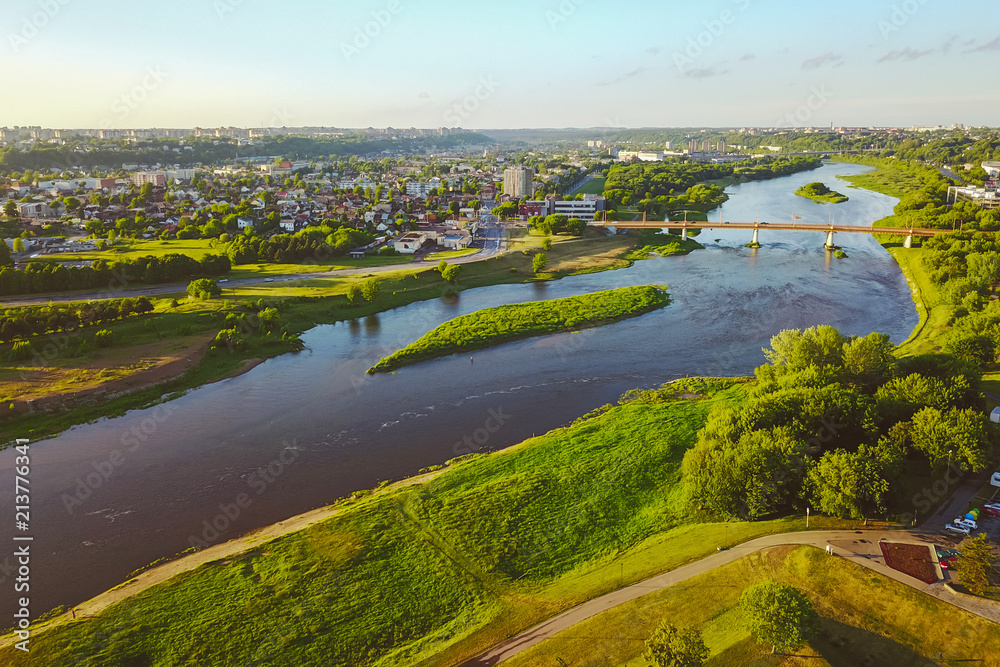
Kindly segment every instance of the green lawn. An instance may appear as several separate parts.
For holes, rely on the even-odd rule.
[[[414,486],[383,492],[346,504],[339,516],[266,544],[230,561],[212,563],[109,608],[96,619],[62,624],[34,638],[30,655],[9,648],[0,650],[0,663],[14,665],[194,664],[245,665],[261,659],[272,665],[450,665],[579,602],[711,553],[720,543],[802,528],[802,519],[754,523],[693,525],[681,502],[677,485],[681,458],[714,404],[743,400],[743,385],[697,379],[681,381],[652,401],[626,403],[495,454],[456,463],[443,474]],[[679,393],[702,394],[701,400],[677,400]]]
[[[663,288],[652,286],[640,286],[614,289],[568,298],[487,308],[445,322],[406,347],[379,361],[368,373],[391,371],[407,365],[460,352],[482,349],[515,340],[602,324],[641,315],[669,304],[669,297]]]
[[[598,195],[603,194],[606,180],[608,180],[604,177],[593,177],[579,189],[574,192],[574,194],[596,194]]]
[[[1000,649],[1000,631],[996,625],[869,570],[847,559],[828,556],[822,549],[806,547],[780,547],[761,552],[605,612],[554,636],[504,663],[512,667],[549,667],[553,665],[611,665],[647,667],[642,655],[644,643],[661,621],[668,620],[680,627],[694,627],[700,630],[711,653],[707,667],[727,667],[731,665],[827,665],[850,667],[861,665],[891,665],[895,667],[922,667],[928,664],[993,664]],[[768,578],[803,589],[821,616],[818,636],[806,647],[789,656],[770,655],[770,647],[758,644],[745,628],[737,604],[742,590]],[[943,654],[944,663],[936,662],[939,652]]]
[[[435,252],[430,254],[425,257],[425,261],[434,262],[442,260],[446,260],[469,256],[479,253],[482,250],[475,248],[467,248],[467,249],[448,251]]]

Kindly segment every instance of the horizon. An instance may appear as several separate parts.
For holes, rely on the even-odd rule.
[[[5,43],[10,89],[26,92],[8,97],[0,126],[123,129],[209,127],[461,128],[467,130],[702,128],[747,127],[912,127],[1000,125],[1000,93],[985,91],[982,84],[1000,54],[1000,31],[987,23],[969,26],[968,16],[988,15],[992,6],[980,0],[958,11],[919,0],[872,5],[850,0],[831,12],[812,6],[767,6],[754,0],[723,0],[691,6],[665,6],[646,1],[611,7],[584,0],[536,3],[514,0],[499,12],[450,0],[426,8],[401,0],[321,5],[299,0],[278,7],[254,7],[240,0],[131,4],[124,10],[107,0],[85,4],[64,0],[13,0]],[[634,26],[657,26],[644,34]]]

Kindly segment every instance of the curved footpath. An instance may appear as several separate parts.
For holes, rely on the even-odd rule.
[[[678,583],[767,548],[790,545],[810,545],[825,549],[829,547],[833,555],[848,558],[883,575],[991,621],[1000,623],[1000,605],[965,596],[956,595],[945,587],[944,580],[929,585],[886,566],[878,544],[880,540],[933,545],[942,541],[939,536],[927,535],[913,531],[813,531],[772,535],[752,540],[587,602],[546,621],[463,663],[459,667],[480,667],[496,665],[552,636],[602,612]]]

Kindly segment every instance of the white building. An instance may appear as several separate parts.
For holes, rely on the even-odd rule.
[[[51,214],[51,210],[49,204],[45,202],[30,202],[26,203],[17,203],[18,215],[23,218],[38,218],[47,217]]]
[[[989,176],[994,177],[1000,176],[1000,162],[984,162],[980,164],[984,171],[986,171]]]
[[[587,220],[593,220],[596,213],[605,210],[605,201],[604,197],[597,195],[585,195],[583,201],[571,200],[562,201],[556,200],[549,200],[551,204],[552,213],[559,215],[565,215],[571,218],[577,218]]]
[[[431,191],[433,191],[440,187],[440,183],[408,181],[406,185],[406,196],[425,198],[429,196]]]
[[[646,162],[662,162],[665,156],[663,152],[631,151],[620,151],[618,155],[618,160],[625,161],[636,159]]]
[[[141,186],[148,183],[156,187],[162,187],[166,186],[167,176],[165,172],[161,171],[151,171],[147,172],[139,172],[132,174],[131,179],[132,183],[137,186]]]
[[[252,219],[244,217],[239,217],[237,223],[239,229],[254,228],[254,222]]]

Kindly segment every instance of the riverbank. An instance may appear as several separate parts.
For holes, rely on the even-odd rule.
[[[914,356],[933,353],[941,351],[952,328],[951,323],[955,317],[957,308],[947,302],[938,285],[933,282],[922,258],[922,247],[904,248],[901,241],[902,237],[877,235],[877,240],[897,262],[911,289],[911,295],[920,320],[906,340],[898,346],[897,355],[902,356]],[[924,182],[912,174],[900,170],[878,165],[870,173],[840,177],[854,186],[900,199],[924,186]],[[872,224],[885,226],[898,226],[902,224],[895,213]],[[865,164],[862,162],[840,158],[836,161],[852,164]]]
[[[88,368],[111,354],[124,369],[140,362],[141,358],[168,355],[175,339],[212,337],[225,326],[225,314],[244,312],[262,302],[278,307],[282,326],[291,334],[300,334],[318,325],[358,319],[429,299],[449,298],[462,291],[487,286],[535,281],[530,255],[531,243],[515,238],[510,252],[483,260],[463,262],[459,279],[454,285],[442,279],[431,263],[414,269],[322,277],[224,289],[220,298],[201,302],[190,301],[180,293],[153,300],[157,307],[153,313],[108,325],[117,340],[139,345],[134,348],[120,347],[78,358],[69,353],[85,337],[94,335],[88,330],[40,337],[38,344],[48,346],[32,365],[24,362],[0,364],[0,394],[7,397],[0,411],[0,444],[24,437],[35,439],[52,437],[74,426],[168,401],[193,389],[252,370],[244,365],[248,359],[270,359],[296,350],[295,341],[260,337],[259,326],[248,331],[240,348],[223,348],[195,359],[186,354],[184,364],[174,364],[148,382],[130,371],[119,379],[123,390],[110,390],[103,382],[87,387],[88,393],[75,398],[76,388],[53,390],[52,373],[71,377],[76,368]],[[585,237],[557,242],[547,252],[549,262],[548,281],[573,275],[625,268],[632,262],[622,257],[634,246],[634,237],[606,237],[601,230],[588,229]],[[29,406],[5,388],[4,381],[24,383],[22,377],[47,372],[46,391],[33,390],[34,407]],[[381,280],[381,292],[372,302],[353,303],[346,297],[349,286],[373,277]],[[137,349],[140,356],[129,356],[128,349]]]
[[[576,297],[496,307],[482,310],[446,322],[404,348],[381,360],[367,371],[368,374],[392,371],[401,367],[461,352],[468,352],[487,348],[504,343],[537,336],[599,326],[642,315],[670,304],[665,288],[653,286],[640,286],[601,291]]]
[[[699,523],[685,512],[676,488],[680,460],[715,405],[740,403],[746,394],[742,384],[729,380],[695,379],[673,382],[662,392],[592,413],[572,425],[487,456],[459,457],[444,472],[345,500],[334,512],[294,518],[205,559],[198,554],[144,573],[108,599],[79,606],[98,612],[93,619],[62,615],[34,637],[31,654],[25,656],[8,645],[0,650],[0,661],[13,665],[76,664],[96,655],[159,662],[190,660],[219,664],[220,656],[266,656],[275,665],[315,664],[311,656],[322,655],[325,662],[370,665],[387,660],[400,664],[448,665],[475,655],[506,637],[575,604],[707,555],[719,545],[805,528],[799,518],[755,523]],[[812,527],[849,527],[855,524],[814,518]],[[230,604],[235,598],[254,611]],[[153,585],[138,596],[143,581]],[[285,533],[281,526],[303,530]]]

